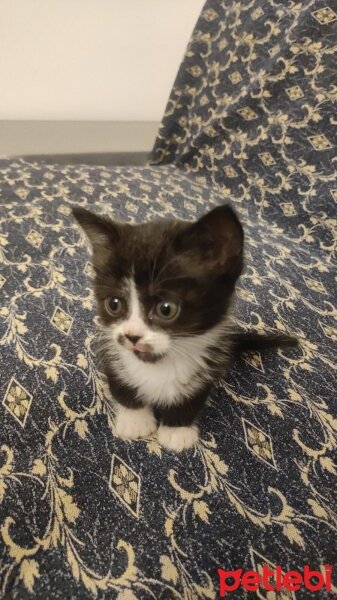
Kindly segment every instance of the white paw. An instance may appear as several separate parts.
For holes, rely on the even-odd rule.
[[[117,405],[117,410],[114,429],[115,436],[125,439],[131,439],[146,438],[156,431],[157,427],[157,423],[151,409],[147,407],[136,409],[130,409],[126,408],[121,405]]]
[[[157,433],[157,437],[159,444],[168,449],[177,452],[193,447],[197,443],[199,438],[197,425],[193,425],[188,427],[171,427],[160,425]]]

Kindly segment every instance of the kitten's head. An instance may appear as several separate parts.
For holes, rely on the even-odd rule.
[[[115,346],[123,353],[132,353],[141,360],[155,362],[167,354],[177,340],[187,336],[199,336],[225,320],[236,281],[241,273],[243,265],[243,230],[237,217],[229,206],[218,206],[193,223],[176,220],[162,220],[136,225],[115,222],[108,218],[94,214],[82,208],[73,208],[73,214],[89,238],[93,252],[92,261],[95,273],[94,288],[102,324]]]

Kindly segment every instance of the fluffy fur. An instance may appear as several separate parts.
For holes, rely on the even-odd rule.
[[[86,233],[92,245],[95,276],[94,289],[98,304],[101,325],[98,353],[102,361],[113,399],[117,404],[115,432],[119,437],[131,439],[150,436],[159,424],[158,441],[169,450],[181,451],[194,445],[198,439],[197,416],[205,403],[212,385],[227,369],[232,353],[252,347],[256,338],[239,334],[235,337],[230,315],[231,300],[237,280],[243,268],[243,230],[237,217],[229,206],[219,206],[194,223],[165,220],[135,225],[117,223],[81,208],[74,208],[74,216]],[[267,346],[276,344],[268,338]]]

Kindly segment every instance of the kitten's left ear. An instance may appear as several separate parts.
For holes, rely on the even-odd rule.
[[[186,253],[186,258],[189,257],[192,267],[197,260],[202,261],[205,266],[211,271],[226,275],[232,276],[236,278],[240,275],[243,264],[243,244],[244,236],[242,227],[240,221],[231,207],[227,205],[223,205],[215,208],[201,218],[190,226],[179,235],[176,241],[176,247],[179,252]]]
[[[107,217],[97,215],[81,207],[74,207],[72,210],[73,215],[86,234],[91,244],[93,252],[93,266],[101,266],[111,257],[115,245],[120,238],[120,226]]]
[[[117,226],[112,220],[106,217],[95,214],[81,207],[73,207],[72,212],[75,218],[87,235],[94,251],[102,247],[110,246],[113,243],[119,239],[119,234]]]

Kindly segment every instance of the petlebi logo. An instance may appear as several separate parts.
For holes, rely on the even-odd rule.
[[[301,571],[291,570],[286,572],[278,565],[272,568],[269,564],[264,564],[259,571],[252,570],[244,572],[242,568],[232,571],[228,571],[218,568],[219,582],[219,596],[222,598],[228,594],[237,590],[241,587],[247,591],[258,592],[260,597],[267,597],[268,592],[290,592],[289,597],[292,597],[292,592],[297,591],[303,588],[313,592],[317,592],[324,589],[329,592],[331,591],[332,581],[332,565],[323,566],[320,571],[314,570],[306,564]]]

